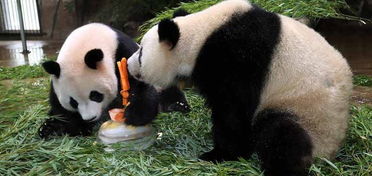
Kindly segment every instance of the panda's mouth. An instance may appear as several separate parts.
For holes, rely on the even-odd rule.
[[[100,118],[96,116],[94,116],[94,117],[88,120],[85,120],[89,123],[91,123],[96,121]]]
[[[141,74],[136,74],[135,77],[136,79],[140,80],[141,78]]]

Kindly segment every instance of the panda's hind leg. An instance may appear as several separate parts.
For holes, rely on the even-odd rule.
[[[308,175],[308,171],[312,161],[312,145],[311,138],[303,128],[296,122],[297,116],[291,113],[272,109],[268,109],[259,113],[253,126],[256,138],[256,150],[262,163],[262,169],[265,170],[265,176],[304,176]]]
[[[187,101],[183,92],[176,86],[172,86],[164,90],[160,93],[160,108],[162,112],[170,112],[174,111],[183,112],[188,112],[190,111],[190,107]]]

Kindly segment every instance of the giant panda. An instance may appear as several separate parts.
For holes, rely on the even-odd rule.
[[[197,13],[177,17],[173,19],[165,19],[153,27],[144,35],[140,45],[140,49],[129,58],[128,63],[129,72],[140,80],[162,89],[172,86],[181,78],[188,77],[192,79],[199,92],[206,100],[206,104],[211,108],[212,128],[214,149],[199,156],[203,160],[217,162],[236,159],[240,157],[249,158],[253,152],[257,153],[266,176],[306,176],[314,157],[333,158],[343,141],[348,124],[349,110],[349,98],[352,88],[352,74],[347,62],[339,52],[327,43],[323,37],[305,25],[291,18],[266,11],[244,0],[228,0],[219,3]]]
[[[123,57],[129,58],[138,48],[138,44],[124,34],[115,29],[100,23],[91,23],[78,28],[71,33],[65,41],[60,51],[56,61],[46,61],[42,65],[46,71],[51,74],[51,86],[49,99],[51,108],[48,115],[53,116],[46,120],[39,130],[39,135],[43,138],[47,138],[53,134],[60,135],[67,134],[72,136],[81,135],[90,135],[94,127],[101,122],[108,119],[108,110],[112,108],[117,108],[122,107],[121,101],[119,72],[116,63]],[[125,112],[126,119],[125,124],[137,126],[144,125],[151,122],[157,114],[159,109],[164,112],[173,111],[178,111],[185,112],[189,111],[189,106],[183,93],[175,86],[169,88],[161,92],[157,92],[154,87],[138,81],[134,79],[130,76],[130,103]]]

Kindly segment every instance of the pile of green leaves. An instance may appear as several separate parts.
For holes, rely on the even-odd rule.
[[[43,76],[36,79],[34,75],[23,74],[25,67],[35,68],[28,66],[12,68],[12,73],[7,72],[12,80],[0,80],[0,175],[124,175],[250,175],[255,176],[262,175],[256,155],[246,160],[224,162],[219,164],[201,161],[197,159],[200,154],[212,148],[210,112],[204,105],[204,100],[192,90],[186,90],[186,96],[192,107],[192,111],[188,114],[176,113],[161,113],[154,123],[157,132],[162,134],[156,141],[153,146],[143,151],[130,151],[109,153],[104,151],[104,146],[96,143],[96,137],[70,137],[64,136],[45,141],[39,138],[37,134],[39,127],[47,117],[48,105],[47,101],[49,86],[49,79]],[[372,139],[372,108],[364,106],[352,106],[350,124],[345,143],[334,161],[319,158],[311,168],[311,174],[318,176],[332,176],[369,175],[372,171]]]
[[[339,8],[347,8],[347,3],[343,0],[331,0],[333,1],[325,0],[250,0],[250,2],[254,3],[267,10],[273,12],[293,17],[298,18],[306,17],[311,19],[318,18],[341,18],[343,19],[354,18],[349,16],[339,13]],[[161,20],[167,18],[171,18],[175,10],[182,8],[191,13],[197,12],[209,7],[223,0],[199,0],[195,1],[186,3],[181,3],[179,7],[170,8],[162,12],[157,14],[154,18],[146,22],[140,27],[140,31],[142,35],[137,39],[140,40],[143,34],[148,31],[151,27],[155,25]]]
[[[353,77],[353,82],[355,85],[364,86],[372,87],[372,77],[370,76],[361,75],[357,75]]]

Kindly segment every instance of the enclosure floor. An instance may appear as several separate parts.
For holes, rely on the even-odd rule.
[[[28,54],[24,54],[20,53],[23,51],[21,41],[0,41],[0,67],[13,67],[26,64],[33,65],[38,64],[44,58],[49,58],[57,55],[57,53],[62,45],[63,41],[49,41],[31,40],[27,42],[27,49],[31,52]]]
[[[331,19],[323,19],[317,24],[316,30],[322,34],[330,44],[340,51],[347,60],[351,67],[354,74],[360,74],[372,76],[372,24],[364,24],[360,22],[354,21],[341,20]]]

